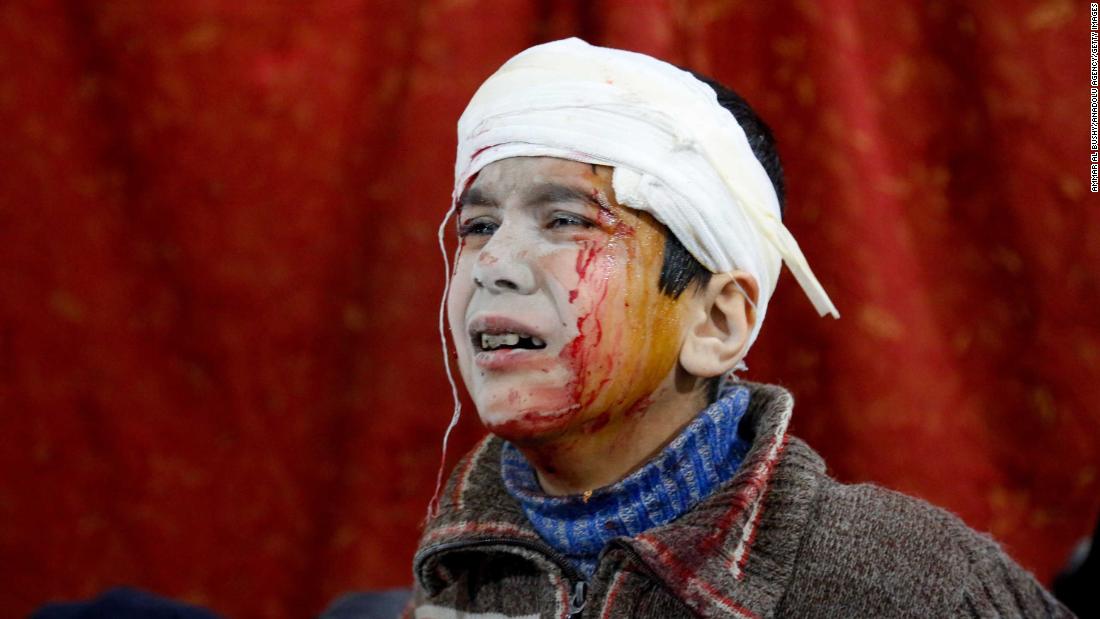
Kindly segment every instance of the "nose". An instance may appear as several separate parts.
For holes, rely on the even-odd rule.
[[[481,250],[473,269],[474,285],[495,294],[505,293],[530,294],[536,289],[536,279],[527,250],[519,239],[509,234],[506,226],[502,226]]]

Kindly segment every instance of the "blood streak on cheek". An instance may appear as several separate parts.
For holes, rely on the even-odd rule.
[[[593,242],[585,242],[577,255],[575,269],[578,275],[578,280],[577,287],[569,291],[569,303],[573,303],[576,299],[582,286],[588,277],[589,270],[593,263],[600,253],[600,249]]]
[[[606,278],[593,278],[593,266],[598,258],[607,250],[606,246],[597,247],[593,244],[586,244],[578,254],[576,264],[578,276],[578,287],[570,293],[570,302],[575,301],[578,292],[582,286],[590,286],[593,294],[592,304],[587,313],[577,316],[577,335],[562,351],[561,356],[571,367],[573,371],[572,389],[574,401],[581,409],[585,409],[595,401],[603,387],[610,381],[610,368],[599,368],[593,362],[598,353],[597,349],[603,338],[603,327],[600,317],[600,309],[607,297],[608,291],[608,282]],[[591,377],[596,371],[602,369],[604,373],[597,386],[591,385]]]

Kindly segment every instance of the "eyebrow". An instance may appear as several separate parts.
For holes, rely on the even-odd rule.
[[[524,204],[549,204],[571,202],[583,202],[605,211],[605,207],[589,191],[573,186],[547,182],[528,187],[524,192],[523,199]],[[468,206],[499,207],[499,202],[489,193],[478,187],[469,187],[459,198],[459,207]]]
[[[467,187],[460,196],[458,202],[458,206],[460,209],[464,206],[498,206],[497,202],[493,199],[484,191],[477,187]]]

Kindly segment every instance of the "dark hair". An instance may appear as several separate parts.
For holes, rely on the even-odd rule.
[[[753,153],[765,170],[775,189],[782,215],[785,205],[785,187],[782,167],[771,130],[741,96],[713,79],[689,70],[698,79],[708,85],[716,92],[719,104],[731,113],[743,129]],[[709,281],[711,273],[685,249],[682,243],[670,232],[666,237],[662,267],[659,279],[659,288],[662,293],[674,299],[679,297],[690,285],[705,286]]]
[[[754,155],[763,167],[774,187],[778,198],[781,217],[785,206],[785,185],[782,167],[773,135],[770,129],[745,100],[735,92],[716,81],[688,69],[695,77],[708,85],[715,91],[719,104],[733,115],[743,130]],[[664,257],[659,278],[659,288],[662,293],[674,299],[679,297],[690,285],[705,286],[709,281],[712,273],[689,253],[677,237],[670,232],[665,235]],[[717,376],[706,381],[707,403],[713,403],[717,399],[723,377]]]

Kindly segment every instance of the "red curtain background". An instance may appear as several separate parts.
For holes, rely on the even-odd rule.
[[[783,2],[655,0],[328,0],[271,2],[43,0],[0,5],[0,615],[19,616],[49,599],[82,597],[124,582],[241,617],[306,617],[344,590],[406,585],[423,510],[432,491],[451,399],[441,364],[435,314],[443,276],[434,231],[449,199],[456,119],[478,84],[506,58],[531,44],[570,35],[644,52],[711,74],[742,92],[774,127],[789,176],[788,223],[843,314],[841,321],[819,319],[786,274],[750,363],[749,379],[783,383],[797,395],[794,430],[825,455],[834,475],[845,481],[872,481],[931,500],[998,538],[1016,559],[1048,583],[1077,539],[1089,532],[1100,508],[1100,203],[1088,188],[1088,3],[1079,1]],[[450,451],[457,456],[481,434],[469,408]]]

